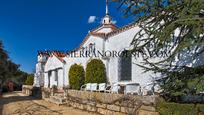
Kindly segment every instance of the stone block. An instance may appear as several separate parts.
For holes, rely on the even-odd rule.
[[[127,115],[124,113],[118,112],[114,112],[114,115]]]
[[[121,110],[120,111],[124,113],[129,113],[127,114],[134,113],[135,112],[134,108],[125,107],[121,107]]]
[[[74,108],[77,108],[77,105],[74,101],[72,104]]]
[[[159,113],[157,112],[144,110],[138,110],[137,113],[137,115],[159,115]]]
[[[125,115],[125,113],[117,112],[109,110],[106,110],[106,111],[105,115]]]
[[[107,105],[107,108],[108,110],[117,111],[119,112],[120,111],[120,107],[116,105]]]
[[[87,111],[96,112],[97,110],[95,106],[87,105],[86,104],[86,109]]]
[[[96,107],[101,108],[106,108],[108,106],[106,104],[98,103],[97,102]]]
[[[83,104],[79,104],[78,107],[79,109],[84,110],[84,105]]]
[[[74,102],[70,101],[67,103],[71,106],[73,106],[73,103]]]
[[[102,108],[97,108],[97,112],[100,114],[105,115],[107,110]]]
[[[115,104],[116,105],[120,106],[121,104],[121,103],[117,101]]]
[[[115,111],[107,110],[106,109],[106,114],[104,115],[115,115],[114,112]]]
[[[140,107],[140,109],[150,111],[156,111],[155,107],[151,106],[147,106],[143,105]]]
[[[86,100],[82,100],[81,103],[86,104],[89,102]]]
[[[87,102],[86,104],[88,105],[95,106],[97,104],[94,102]]]

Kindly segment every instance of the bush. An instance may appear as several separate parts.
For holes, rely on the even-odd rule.
[[[85,82],[88,83],[105,83],[106,81],[106,77],[105,66],[101,60],[97,59],[95,59],[91,60],[87,65],[86,70],[86,75]]]
[[[58,90],[57,85],[52,85],[52,89],[55,90],[57,90],[57,88]]]
[[[198,113],[198,108],[193,104],[183,104],[171,102],[160,101],[157,105],[157,108],[156,106],[158,113],[159,111],[160,115],[197,115]]]
[[[85,76],[85,72],[83,66],[75,64],[71,66],[69,72],[69,80],[70,88],[79,90],[82,85],[84,84]]]
[[[34,79],[35,78],[31,75],[30,75],[28,76],[27,77],[27,78],[25,82],[25,85],[33,85]]]
[[[196,106],[198,111],[204,113],[204,104],[197,104]]]

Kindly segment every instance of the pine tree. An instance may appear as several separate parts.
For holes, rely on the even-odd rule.
[[[192,63],[195,61],[200,61],[200,56],[204,54],[204,0],[112,0],[121,3],[120,8],[124,8],[124,14],[126,17],[131,16],[136,17],[135,22],[140,28],[139,32],[135,36],[131,44],[135,47],[131,51],[143,57],[143,63],[137,65],[145,69],[147,71],[152,71],[162,73],[165,77],[158,81],[163,90],[163,94],[172,100],[177,99],[178,96],[192,95],[196,95],[204,90],[204,74],[203,72],[204,66],[197,66],[189,68],[186,66],[190,63]],[[154,58],[159,58],[163,60],[157,62],[149,61]],[[189,61],[188,63],[185,61]]]
[[[204,0],[112,0],[118,2],[121,4],[119,8],[125,7],[124,12],[125,16],[133,16],[137,19],[135,21],[141,29],[135,36],[134,40],[131,42],[134,47],[132,51],[140,54],[144,57],[144,63],[151,66],[151,68],[145,68],[147,69],[152,69],[158,72],[158,66],[165,63],[166,71],[173,67],[172,65],[177,58],[183,61],[185,56],[181,56],[181,54],[188,55],[188,58],[197,59],[204,51]],[[165,59],[156,63],[147,61],[148,59],[156,57],[163,58]],[[162,68],[164,69],[164,65]]]

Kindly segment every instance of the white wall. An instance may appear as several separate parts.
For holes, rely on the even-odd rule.
[[[106,71],[107,73],[108,80],[110,84],[117,83],[139,83],[142,85],[146,85],[146,84],[151,82],[152,78],[152,76],[157,76],[151,72],[143,73],[143,72],[142,68],[133,63],[139,63],[142,61],[138,58],[132,58],[132,80],[130,81],[119,81],[119,75],[118,71],[119,61],[119,57],[110,57],[109,60],[105,60],[100,57],[98,58],[101,59],[105,65],[107,69]],[[95,43],[96,45],[96,50],[103,51],[103,50],[108,51],[118,51],[116,52],[122,51],[125,49],[131,49],[131,47],[130,45],[135,35],[139,30],[138,26],[118,34],[113,36],[109,38],[105,41],[103,38],[92,36],[83,44],[83,47],[85,47],[89,45],[91,43]],[[74,58],[67,57],[63,59],[66,61],[65,70],[65,82],[68,86],[69,81],[68,76],[70,66],[76,63],[82,65],[86,70],[86,66],[88,62],[91,58],[87,57],[89,58],[81,57],[83,58]]]
[[[44,73],[44,87],[47,88],[48,88],[48,73],[46,73],[48,72]]]
[[[47,87],[48,87],[48,71],[51,71],[50,82],[50,87],[54,86],[52,85],[57,85],[59,89],[60,88],[61,88],[65,85],[67,84],[64,84],[64,70],[63,72],[64,68],[63,70],[64,66],[64,62],[63,64],[56,56],[51,56],[53,57],[49,57],[46,64],[45,65],[45,72],[44,74],[45,78],[44,82],[45,80],[44,86]],[[58,71],[58,77],[57,82],[55,79],[55,71]]]
[[[132,80],[130,81],[119,81],[119,74],[118,70],[119,62],[119,57],[115,58],[111,57],[110,60],[109,64],[109,68],[108,75],[111,83],[119,82],[120,83],[138,83],[143,86],[147,85],[149,83],[153,80],[152,77],[155,77],[159,75],[157,75],[152,72],[148,72],[144,73],[144,70],[134,63],[141,64],[140,62],[142,62],[141,57],[140,58],[136,57],[132,57]],[[138,26],[137,26],[133,28],[118,34],[109,38],[106,42],[105,48],[106,50],[115,51],[120,52],[118,51],[123,51],[124,49],[128,50],[132,48],[131,43],[136,33],[140,30]]]
[[[51,56],[53,57],[49,57],[45,65],[45,72],[49,72],[47,71],[52,70],[59,68],[63,68],[63,63],[55,56]]]
[[[111,84],[119,82],[120,83],[132,83],[132,82],[141,84],[143,86],[151,82],[152,78],[156,76],[155,74],[151,72],[143,73],[143,72],[142,68],[133,63],[138,63],[138,65],[141,61],[141,57],[139,58],[132,58],[132,80],[130,81],[119,81],[118,69],[119,61],[119,57],[110,57],[109,60],[103,59],[101,58],[103,57],[97,57],[102,60],[106,67],[107,76],[110,83]],[[96,50],[103,51],[103,50],[108,51],[115,51],[119,52],[120,51],[131,49],[130,43],[131,43],[135,35],[139,30],[139,27],[135,27],[113,36],[112,36],[105,41],[104,38],[102,38],[94,36],[90,36],[88,40],[83,44],[83,47],[89,46],[90,43],[95,43],[95,46]],[[49,58],[45,66],[45,71],[52,70],[59,68],[64,68],[60,70],[59,69],[58,76],[58,87],[69,85],[69,78],[68,80],[69,73],[70,66],[76,63],[82,65],[86,70],[86,66],[90,59],[94,58],[96,57],[75,57],[77,58],[71,57],[66,57],[62,58],[64,59],[66,63],[64,66],[62,62],[61,62],[54,56]],[[55,85],[57,85],[57,83],[54,78],[54,72],[52,72],[50,86]],[[45,73],[45,86],[46,88],[48,84],[47,79],[47,73]]]
[[[75,57],[77,58],[71,57],[64,57],[66,58],[62,58],[66,61],[65,70],[65,81],[66,85],[70,85],[67,83],[69,83],[69,79],[68,78],[69,74],[69,70],[71,66],[71,65],[75,64],[75,63],[83,66],[85,71],[86,67],[86,66],[90,59],[94,58],[96,57]],[[103,46],[104,41],[103,38],[92,36],[90,36],[87,41],[83,44],[83,47],[85,47],[89,46],[90,43],[95,43],[96,49],[97,50],[102,51],[103,49],[104,44]]]
[[[38,55],[37,58],[37,62],[35,71],[37,71],[35,73],[33,86],[38,87],[43,86],[44,82],[44,67],[46,59],[46,56]]]

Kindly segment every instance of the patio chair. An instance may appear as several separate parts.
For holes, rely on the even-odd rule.
[[[96,83],[91,83],[91,90],[89,91],[97,91],[97,88],[98,84]]]
[[[131,83],[133,84],[126,84],[125,88],[125,92],[123,93],[128,94],[134,94],[141,95],[141,88],[140,84],[136,83]]]
[[[152,90],[153,88],[152,84],[148,84],[148,85],[142,87],[142,95],[154,95],[154,91]]]
[[[98,90],[96,91],[101,92],[105,92],[106,88],[106,83],[102,83],[98,84]]]
[[[112,93],[119,93],[120,86],[118,84],[115,84],[107,86],[105,92]]]
[[[111,93],[119,93],[120,87],[118,84],[114,84],[111,90]]]
[[[85,84],[81,86],[81,90],[90,91],[91,91],[91,83],[86,83],[88,84]]]
[[[156,84],[154,87],[154,92],[155,94],[159,94],[163,91],[159,85],[160,84]]]

